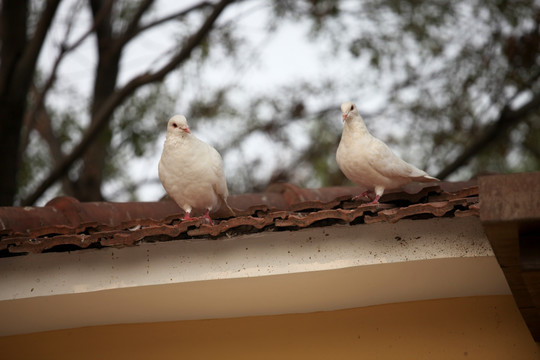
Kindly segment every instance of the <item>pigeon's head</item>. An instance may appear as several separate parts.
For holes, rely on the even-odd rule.
[[[182,115],[174,115],[168,122],[167,130],[168,134],[183,135],[181,134],[187,133],[191,133],[189,127],[187,123],[187,119]]]
[[[341,105],[342,117],[343,122],[344,122],[349,118],[350,118],[354,115],[359,115],[358,111],[355,105],[351,102],[346,102]]]

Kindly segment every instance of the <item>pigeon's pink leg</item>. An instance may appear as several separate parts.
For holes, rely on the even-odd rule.
[[[366,197],[369,199],[370,198],[369,194],[370,196],[370,191],[368,191],[370,190],[366,191],[359,195],[354,196],[352,199],[354,201],[360,200],[361,198]]]
[[[196,220],[196,218],[190,216],[190,212],[186,212],[184,218],[184,220]]]
[[[379,204],[380,195],[376,195],[373,201],[372,201],[368,204]]]
[[[368,204],[379,204],[379,199],[380,199],[384,192],[384,187],[380,186],[375,186],[375,190],[374,192],[376,196],[375,197],[373,201]]]
[[[206,209],[205,213],[202,217],[202,218],[207,219],[208,219],[209,223],[211,224],[209,225],[213,225],[213,222],[209,214],[209,209]]]

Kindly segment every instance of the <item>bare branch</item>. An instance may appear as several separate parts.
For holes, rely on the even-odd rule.
[[[149,29],[167,22],[176,19],[181,18],[187,15],[193,11],[198,10],[212,6],[212,3],[208,1],[203,1],[190,7],[159,19],[146,24],[138,28],[135,34],[136,35]]]
[[[122,88],[115,93],[119,94],[120,102],[141,86],[163,80],[166,75],[180,64],[189,58],[192,52],[201,42],[205,38],[212,28],[217,19],[226,7],[236,0],[223,0],[217,4],[216,4],[212,12],[201,26],[197,32],[190,37],[180,51],[174,56],[164,65],[160,69],[153,73],[146,73],[135,77]],[[118,106],[119,102],[112,105]]]
[[[193,51],[208,34],[216,21],[226,7],[236,0],[222,0],[214,6],[213,10],[206,19],[197,32],[190,37],[180,51],[167,63],[160,69],[153,73],[148,73],[137,76],[130,81],[122,88],[118,90],[106,100],[102,107],[98,110],[85,134],[78,145],[53,169],[49,175],[38,187],[32,194],[22,201],[22,205],[31,205],[70,168],[75,161],[82,156],[88,147],[99,133],[109,121],[116,108],[128,97],[139,88],[145,85],[163,80],[166,75],[184,61],[188,59]]]
[[[99,12],[94,18],[94,20],[90,28],[84,33],[80,36],[78,40],[75,41],[69,46],[65,43],[62,44],[62,53],[64,54],[68,52],[72,51],[78,47],[88,36],[92,34],[99,25],[105,18],[114,1],[115,0],[108,0],[106,6],[103,6]]]
[[[149,7],[153,4],[154,0],[144,0],[140,5],[135,13],[132,18],[125,31],[123,36],[120,38],[132,38],[131,34],[136,33],[139,26],[140,20]],[[129,40],[122,40],[123,45]]]
[[[88,36],[92,33],[98,24],[104,19],[107,8],[112,4],[113,0],[108,0],[108,5],[102,8],[89,29],[70,45],[67,44],[68,38],[74,21],[69,22],[66,28],[63,42],[60,46],[60,50],[54,62],[48,78],[42,88],[38,91],[37,87],[31,90],[35,97],[32,108],[26,113],[25,118],[26,129],[21,137],[22,139],[19,151],[18,157],[20,160],[28,142],[28,137],[35,124],[37,118],[37,114],[43,110],[45,99],[48,92],[51,89],[55,82],[58,69],[62,61],[68,53],[74,50],[86,40]]]
[[[207,1],[203,1],[188,8],[156,20],[141,26],[132,29],[132,31],[126,31],[124,35],[121,39],[121,44],[126,44],[134,38],[143,32],[152,28],[160,25],[172,20],[181,18],[196,10],[199,10],[204,8],[211,7],[213,4]]]
[[[25,52],[18,67],[19,71],[27,71],[27,69],[34,69],[40,52],[49,29],[56,13],[60,0],[48,0],[43,10],[39,19],[34,33],[25,50]],[[34,74],[29,74],[28,76],[32,76]]]
[[[440,179],[444,179],[461,167],[468,163],[472,158],[492,143],[497,138],[507,130],[524,120],[531,113],[540,109],[540,93],[537,93],[528,103],[515,110],[511,110],[508,104],[501,112],[498,119],[482,132],[482,135],[479,137],[467,147],[463,151],[456,159],[445,167],[437,176]]]

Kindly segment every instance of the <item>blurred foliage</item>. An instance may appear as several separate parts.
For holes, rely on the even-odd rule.
[[[137,200],[136,192],[138,184],[130,176],[126,176],[130,171],[130,161],[134,158],[146,157],[153,154],[153,145],[161,134],[161,130],[173,111],[174,105],[173,97],[162,84],[147,86],[127,100],[116,112],[110,127],[115,129],[109,152],[109,157],[112,161],[107,162],[104,176],[111,181],[121,181],[122,185],[116,196],[122,195],[130,200]]]
[[[165,121],[179,106],[194,128],[212,127],[217,134],[211,139],[225,159],[231,193],[261,191],[272,181],[291,181],[300,185],[313,187],[347,184],[346,180],[337,167],[335,154],[341,131],[339,104],[353,99],[361,110],[366,106],[358,95],[368,93],[375,88],[386,96],[376,110],[361,111],[369,127],[407,160],[435,175],[442,171],[498,120],[504,108],[519,109],[525,102],[540,96],[540,7],[536,1],[470,0],[453,1],[383,0],[268,0],[261,8],[269,12],[267,28],[269,34],[284,23],[309,23],[309,32],[305,38],[327,54],[346,53],[352,65],[346,78],[330,78],[323,75],[308,82],[294,79],[289,83],[259,92],[243,89],[241,81],[228,83],[204,81],[206,73],[216,74],[216,68],[242,73],[246,62],[255,61],[257,51],[235,24],[239,19],[233,16],[220,23],[192,55],[190,63],[168,76],[181,84],[179,94],[175,94],[164,84],[143,88],[117,110],[111,123],[114,134],[108,153],[105,182],[118,184],[114,199],[137,199],[137,184],[128,178],[130,158],[148,156],[156,148],[155,143],[159,135],[163,135]],[[482,172],[512,172],[540,170],[540,110],[536,108],[513,125],[496,134],[488,144],[451,174],[450,179],[467,178]],[[57,138],[65,152],[83,131],[82,120],[89,104],[88,100],[76,109],[68,107],[61,110],[48,103]],[[44,171],[48,168],[46,145],[34,137],[25,154],[25,169],[32,168]],[[134,2],[122,1],[118,3],[117,29],[136,7]],[[188,37],[193,17],[178,22],[176,41],[180,44]],[[22,195],[36,182],[25,171],[20,179]],[[398,131],[387,131],[396,124]]]
[[[496,123],[505,107],[517,109],[528,99],[540,96],[540,51],[539,31],[540,7],[533,1],[440,1],[424,2],[412,0],[354,1],[333,0],[313,1],[274,1],[272,10],[279,21],[311,21],[310,36],[311,41],[321,41],[320,48],[328,44],[329,53],[347,51],[358,64],[347,79],[323,79],[295,86],[287,85],[253,99],[234,115],[242,119],[244,129],[223,148],[223,152],[234,151],[252,134],[262,131],[280,154],[280,148],[289,155],[263,179],[252,178],[231,184],[233,191],[259,190],[272,181],[293,181],[305,186],[342,185],[347,182],[337,168],[334,155],[339,139],[340,128],[336,127],[339,105],[345,98],[336,101],[329,93],[348,92],[353,95],[363,88],[378,86],[365,82],[367,72],[376,73],[369,79],[376,79],[388,96],[378,110],[362,114],[371,130],[374,123],[382,124],[383,138],[406,159],[436,175],[440,173],[474,142]],[[467,179],[479,173],[540,170],[539,110],[536,108],[507,129],[501,130],[485,147],[451,172],[451,179]],[[288,134],[292,124],[299,124],[307,145],[297,150]],[[244,157],[244,168],[259,173],[265,166],[265,159],[260,157],[248,160]],[[222,90],[216,109],[226,108],[227,95]],[[399,121],[398,133],[384,131]],[[362,99],[350,98],[363,109]],[[207,109],[208,119],[220,114],[220,109],[214,115]]]
[[[351,94],[368,85],[363,80],[362,72],[374,71],[381,84],[386,82],[388,95],[386,102],[371,118],[364,113],[368,126],[374,121],[389,124],[397,120],[406,129],[398,136],[389,133],[384,140],[397,145],[407,160],[425,168],[432,174],[445,173],[445,167],[492,127],[496,127],[505,107],[518,110],[526,101],[540,97],[540,6],[533,1],[441,1],[423,2],[411,0],[361,1],[337,1],[276,1],[274,7],[275,15],[296,20],[304,17],[313,22],[312,35],[317,39],[330,39],[332,52],[345,50],[360,63],[367,60],[368,68],[353,69],[345,84],[342,79],[332,79],[333,88],[346,88]],[[485,172],[533,171],[540,169],[539,109],[537,105],[532,111],[496,133],[490,141],[469,159],[456,167],[461,171],[449,170],[453,179],[466,178]],[[343,180],[335,166],[334,151],[320,135],[320,130],[309,133],[314,146],[306,148],[305,159],[296,165],[310,164],[311,168],[298,182],[318,186],[341,184]],[[296,168],[280,172],[280,179],[286,180],[295,179]],[[322,98],[326,89],[309,94],[303,98]],[[304,114],[316,112],[317,108],[302,106]],[[287,99],[282,99],[279,107],[287,107]],[[362,110],[363,102],[354,99]]]

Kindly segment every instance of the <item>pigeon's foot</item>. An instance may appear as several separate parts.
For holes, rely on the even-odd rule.
[[[191,217],[190,212],[186,212],[184,217],[183,220],[195,220],[198,218]]]
[[[379,200],[381,196],[380,195],[376,195],[373,201],[372,201],[368,204],[379,204]]]
[[[209,214],[209,210],[207,208],[205,212],[205,214],[201,217],[204,219],[211,225],[214,225],[212,220]]]
[[[365,197],[368,197],[366,198],[371,199],[370,195],[371,193],[371,191],[366,191],[362,193],[362,194],[354,196],[352,199],[354,201],[360,200]]]

